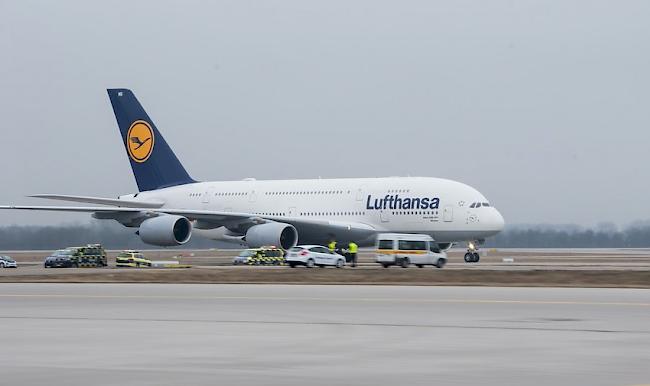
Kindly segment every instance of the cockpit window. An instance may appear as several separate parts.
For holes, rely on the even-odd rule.
[[[482,206],[486,207],[490,207],[490,204],[486,202],[485,202],[481,204],[483,205]]]
[[[470,208],[475,208],[476,207],[476,203],[472,203],[470,206]]]

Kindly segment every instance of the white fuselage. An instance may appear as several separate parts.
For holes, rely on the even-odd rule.
[[[299,180],[273,180],[261,181],[250,179],[240,181],[202,182],[172,187],[120,197],[137,200],[155,200],[165,202],[163,208],[206,210],[240,213],[248,213],[269,218],[291,218],[321,221],[345,226],[345,222],[368,225],[380,232],[415,233],[428,234],[440,243],[485,239],[503,230],[504,220],[500,213],[493,207],[470,208],[470,204],[477,202],[488,203],[487,199],[475,189],[467,185],[451,180],[421,177],[389,177],[383,178],[319,179]],[[329,235],[319,234],[316,228],[313,232],[300,232],[299,243],[325,243]],[[206,232],[202,235],[221,240],[221,232]],[[368,245],[373,240],[357,240],[363,244]]]

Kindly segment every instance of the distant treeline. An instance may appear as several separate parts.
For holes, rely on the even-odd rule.
[[[95,220],[89,223],[81,224],[68,224],[56,226],[10,226],[0,227],[0,250],[48,250],[59,249],[69,246],[78,246],[93,243],[101,243],[106,249],[160,249],[160,248],[143,243],[139,236],[135,234],[138,228],[127,228],[115,222]],[[237,247],[232,244],[221,243],[199,237],[192,237],[188,243],[178,248],[189,249],[230,248]]]
[[[621,230],[612,224],[601,224],[593,228],[584,228],[572,225],[516,225],[508,227],[500,234],[487,240],[486,247],[514,248],[633,248],[650,247],[650,222],[637,222]],[[0,227],[0,250],[50,250],[91,243],[100,243],[109,249],[147,249],[158,248],[143,243],[135,233],[136,229],[124,227],[113,221],[93,221],[89,223],[54,226],[10,226]],[[213,248],[237,248],[236,245],[218,242],[199,237],[193,237],[189,243],[178,248],[202,249]]]
[[[614,224],[604,223],[593,228],[584,228],[573,225],[517,225],[508,227],[501,233],[487,240],[485,245],[489,247],[514,248],[637,248],[650,247],[650,222],[636,222],[620,230]]]

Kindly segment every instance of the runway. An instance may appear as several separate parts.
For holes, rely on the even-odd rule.
[[[28,385],[49,383],[71,385],[178,385],[182,384],[267,385],[634,385],[650,383],[650,289],[622,289],[439,287],[208,285],[175,284],[0,284],[0,306],[2,383]]]

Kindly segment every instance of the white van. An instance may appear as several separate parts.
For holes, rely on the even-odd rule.
[[[445,252],[441,251],[431,236],[420,234],[408,234],[382,233],[377,236],[376,253],[376,262],[387,268],[392,265],[398,265],[406,269],[411,263],[420,268],[426,265],[432,265],[441,268],[447,263],[447,256]]]

